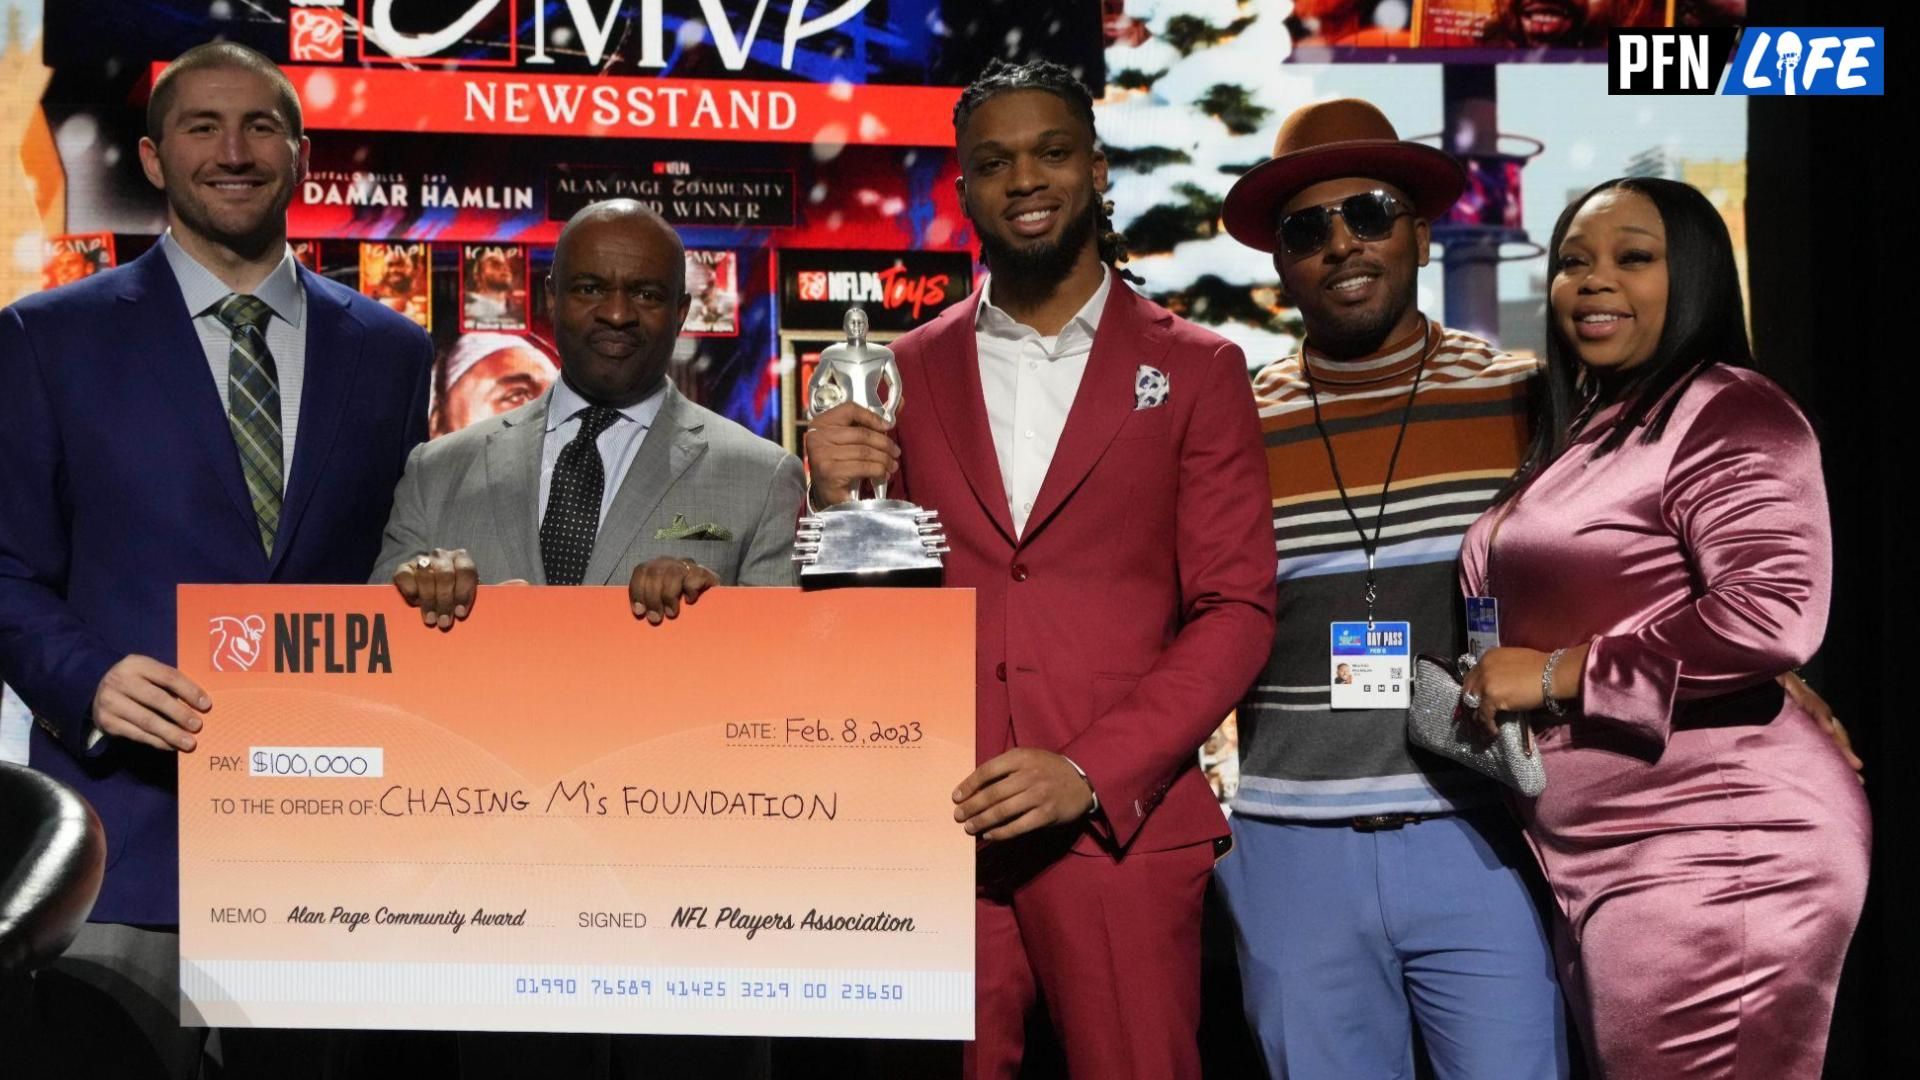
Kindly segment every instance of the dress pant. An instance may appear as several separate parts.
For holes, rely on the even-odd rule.
[[[1070,851],[1077,829],[1057,828],[981,848],[976,910],[976,1037],[963,1054],[968,1080],[1013,1080],[1020,1075],[1028,1016],[1044,1002],[1072,1080],[1199,1080],[1200,933],[1203,898],[1215,850],[1210,842],[1165,851],[1133,852],[1119,858]]]
[[[1234,815],[1235,850],[1216,869],[1216,880],[1235,924],[1246,1016],[1274,1080],[1410,1080],[1415,1075],[1413,1025],[1418,1023],[1437,1080],[1561,1080],[1569,1071],[1568,1035],[1544,920],[1531,887],[1531,858],[1505,809],[1492,807],[1367,833],[1342,824],[1307,824]]]

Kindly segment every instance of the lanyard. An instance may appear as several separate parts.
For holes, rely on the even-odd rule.
[[[1352,504],[1341,474],[1333,445],[1324,424],[1310,366],[1303,364],[1315,425],[1323,443],[1342,504],[1360,539],[1367,559],[1367,570],[1365,598],[1369,630],[1375,625],[1374,608],[1378,596],[1376,581],[1376,556],[1388,500],[1388,495],[1400,452],[1410,423],[1411,413],[1429,356],[1427,349],[1423,344],[1422,355],[1403,410],[1399,428],[1381,491],[1373,535],[1369,538]]]

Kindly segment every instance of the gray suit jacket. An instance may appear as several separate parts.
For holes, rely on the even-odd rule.
[[[583,584],[626,585],[634,567],[660,556],[687,557],[714,571],[724,585],[794,585],[799,580],[792,556],[796,520],[805,496],[800,462],[777,445],[692,402],[669,384],[661,407],[602,522]],[[395,496],[373,582],[386,584],[405,560],[436,548],[466,548],[474,559],[482,584],[518,579],[545,584],[539,544],[539,476],[550,391],[538,400],[414,448]],[[677,514],[693,525],[712,523],[730,532],[729,539],[658,539]]]

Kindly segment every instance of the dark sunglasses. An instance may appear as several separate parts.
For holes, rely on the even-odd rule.
[[[1384,191],[1375,190],[1350,196],[1336,204],[1309,207],[1283,216],[1279,221],[1278,236],[1282,249],[1290,256],[1301,257],[1313,254],[1325,246],[1331,237],[1333,215],[1339,215],[1355,238],[1364,241],[1382,241],[1390,235],[1398,217],[1412,213],[1401,201]]]

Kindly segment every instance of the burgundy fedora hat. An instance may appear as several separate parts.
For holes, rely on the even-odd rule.
[[[1402,140],[1384,114],[1369,102],[1348,98],[1316,103],[1297,109],[1283,123],[1276,138],[1272,158],[1248,171],[1235,184],[1224,201],[1222,216],[1227,231],[1239,242],[1260,251],[1275,251],[1278,209],[1298,192],[1321,181],[1347,177],[1377,179],[1397,187],[1413,201],[1415,215],[1431,220],[1443,215],[1459,197],[1465,186],[1465,172],[1455,159],[1436,147]]]

